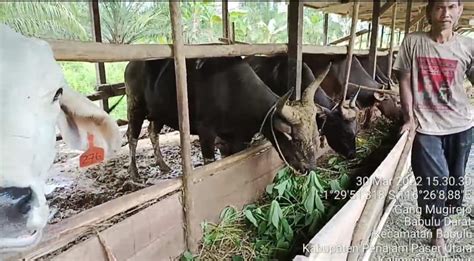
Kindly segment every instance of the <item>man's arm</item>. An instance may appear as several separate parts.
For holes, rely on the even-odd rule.
[[[401,133],[408,129],[408,131],[415,128],[415,122],[413,112],[413,95],[411,85],[411,73],[407,72],[397,71],[397,77],[399,81],[400,91],[401,105],[403,116],[404,123],[401,129]]]

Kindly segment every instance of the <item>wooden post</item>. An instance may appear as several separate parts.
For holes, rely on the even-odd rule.
[[[102,42],[101,32],[100,19],[98,0],[92,0],[89,5],[91,14],[92,22],[92,31],[95,43],[96,42]],[[105,67],[104,63],[100,62],[96,64],[96,78],[98,85],[102,84],[106,84],[106,74]],[[108,99],[103,99],[102,102],[102,108],[107,112],[109,108]]]
[[[288,83],[290,88],[295,87],[295,92],[292,96],[297,100],[299,100],[301,96],[301,82],[302,60],[302,43],[303,21],[303,11],[304,3],[301,1],[290,1],[288,8],[288,71]]]
[[[392,12],[391,31],[390,38],[389,55],[388,60],[388,64],[387,69],[388,67],[387,75],[390,80],[391,78],[392,67],[393,61],[393,50],[394,44],[395,26],[397,11],[397,4],[396,2],[393,6]]]
[[[380,0],[374,0],[373,3],[372,25],[372,29],[371,32],[372,32],[370,44],[369,55],[369,74],[373,77],[371,78],[375,79],[376,66],[377,56],[377,46],[378,28],[380,12]]]
[[[327,46],[328,42],[328,27],[329,19],[329,15],[330,14],[326,13],[324,15],[324,19],[323,36],[323,45],[326,46]]]
[[[230,43],[231,37],[231,27],[229,22],[230,20],[228,9],[228,0],[222,0],[222,10],[223,28],[223,37],[228,40],[228,43]]]
[[[368,27],[369,33],[368,31],[367,36],[366,47],[369,48],[370,44],[369,46],[371,39],[371,34],[372,30],[371,28],[371,24],[370,22]]]
[[[358,18],[359,10],[360,3],[359,0],[354,0],[353,7],[352,17],[351,32],[351,37],[349,43],[348,53],[348,57],[346,67],[345,74],[344,93],[343,91],[342,102],[346,99],[349,82],[351,66],[353,53],[354,49],[355,35],[357,27]]]
[[[380,48],[384,47],[383,46],[383,42],[385,33],[385,27],[386,26],[382,25],[381,33],[380,42]]]
[[[408,0],[407,5],[406,11],[405,24],[405,38],[410,31],[411,12],[412,6],[412,0]]]
[[[193,182],[191,176],[193,171],[192,167],[191,156],[190,131],[187,84],[186,66],[186,62],[183,49],[184,45],[181,21],[182,22],[179,1],[169,1],[171,22],[172,26],[173,46],[174,63],[176,76],[177,100],[178,109],[181,150],[183,173],[182,177],[183,181],[183,188],[185,223],[185,235],[187,248],[192,252],[196,252],[198,249],[198,242],[195,234],[195,230],[192,226],[191,222],[194,212],[191,187]]]

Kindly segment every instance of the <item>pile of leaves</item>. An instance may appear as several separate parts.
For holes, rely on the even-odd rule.
[[[202,223],[203,237],[201,249],[197,256],[187,253],[183,254],[182,260],[230,260],[268,259],[275,258],[281,260],[290,259],[295,255],[301,253],[303,244],[308,242],[350,198],[349,188],[353,189],[353,180],[350,176],[351,170],[358,167],[373,152],[392,134],[387,122],[382,121],[373,128],[358,137],[357,143],[358,147],[356,160],[347,161],[336,155],[327,156],[316,170],[312,171],[306,176],[297,176],[288,168],[281,169],[275,177],[274,182],[266,187],[266,192],[262,199],[254,204],[248,205],[240,212],[233,207],[227,207],[221,213],[219,224],[209,223]]]

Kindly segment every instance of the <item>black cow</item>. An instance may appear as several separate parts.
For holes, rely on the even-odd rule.
[[[280,97],[271,91],[260,79],[248,64],[239,57],[225,58],[187,59],[187,69],[190,133],[199,135],[202,153],[205,163],[213,161],[216,135],[230,145],[232,152],[242,150],[263,125],[262,134],[281,149],[281,157],[298,170],[303,171],[315,168],[316,150],[319,145],[318,132],[314,119],[317,109],[313,101],[314,94],[325,74],[320,77],[305,92],[301,101],[286,104],[290,93]],[[137,139],[143,122],[146,117],[150,122],[149,133],[154,149],[156,160],[162,171],[169,170],[161,155],[159,147],[159,132],[164,124],[178,130],[178,118],[174,63],[172,59],[130,62],[125,69],[125,77],[129,122],[128,135],[131,160],[128,171],[132,177],[136,178],[138,174],[135,158]]]
[[[314,102],[321,107],[321,112],[317,114],[316,121],[321,134],[326,137],[329,145],[338,153],[350,159],[355,157],[356,151],[355,137],[357,133],[357,122],[356,117],[358,110],[353,102],[349,102],[341,103],[341,106],[328,97],[322,88],[317,88],[314,98]],[[263,81],[267,85],[278,95],[282,95],[288,91],[288,55],[278,55],[273,57],[259,56],[250,56],[245,59]],[[303,62],[302,71],[302,78],[301,82],[302,90],[304,90],[313,82],[315,78],[310,68]]]
[[[307,54],[303,54],[303,60],[310,68],[316,74],[322,70],[327,64],[332,63],[331,69],[328,75],[321,84],[321,86],[328,95],[334,99],[341,99],[342,97],[345,75],[345,71],[348,55]],[[392,114],[393,108],[397,108],[398,100],[391,96],[378,93],[370,90],[362,89],[357,98],[357,104],[359,108],[370,109],[368,112],[372,111],[372,106],[376,106],[382,113],[384,115],[392,119],[396,119],[398,114]],[[364,86],[375,89],[381,89],[385,86],[372,79],[356,57],[352,57],[351,70],[349,81],[351,83]],[[357,86],[349,85],[346,99],[354,96],[358,89]],[[370,121],[371,113],[367,113],[365,121],[367,125]]]
[[[388,56],[378,56],[377,59],[376,68],[375,79],[376,81],[389,87],[394,86],[394,83],[391,78],[387,76],[388,68]],[[359,55],[361,56],[357,56],[357,58],[363,67],[369,74],[370,76],[369,67],[369,57],[366,55]]]

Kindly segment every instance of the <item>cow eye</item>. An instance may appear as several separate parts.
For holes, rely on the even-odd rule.
[[[61,88],[59,88],[56,92],[53,99],[53,102],[57,101],[59,98],[63,93],[63,89]]]

